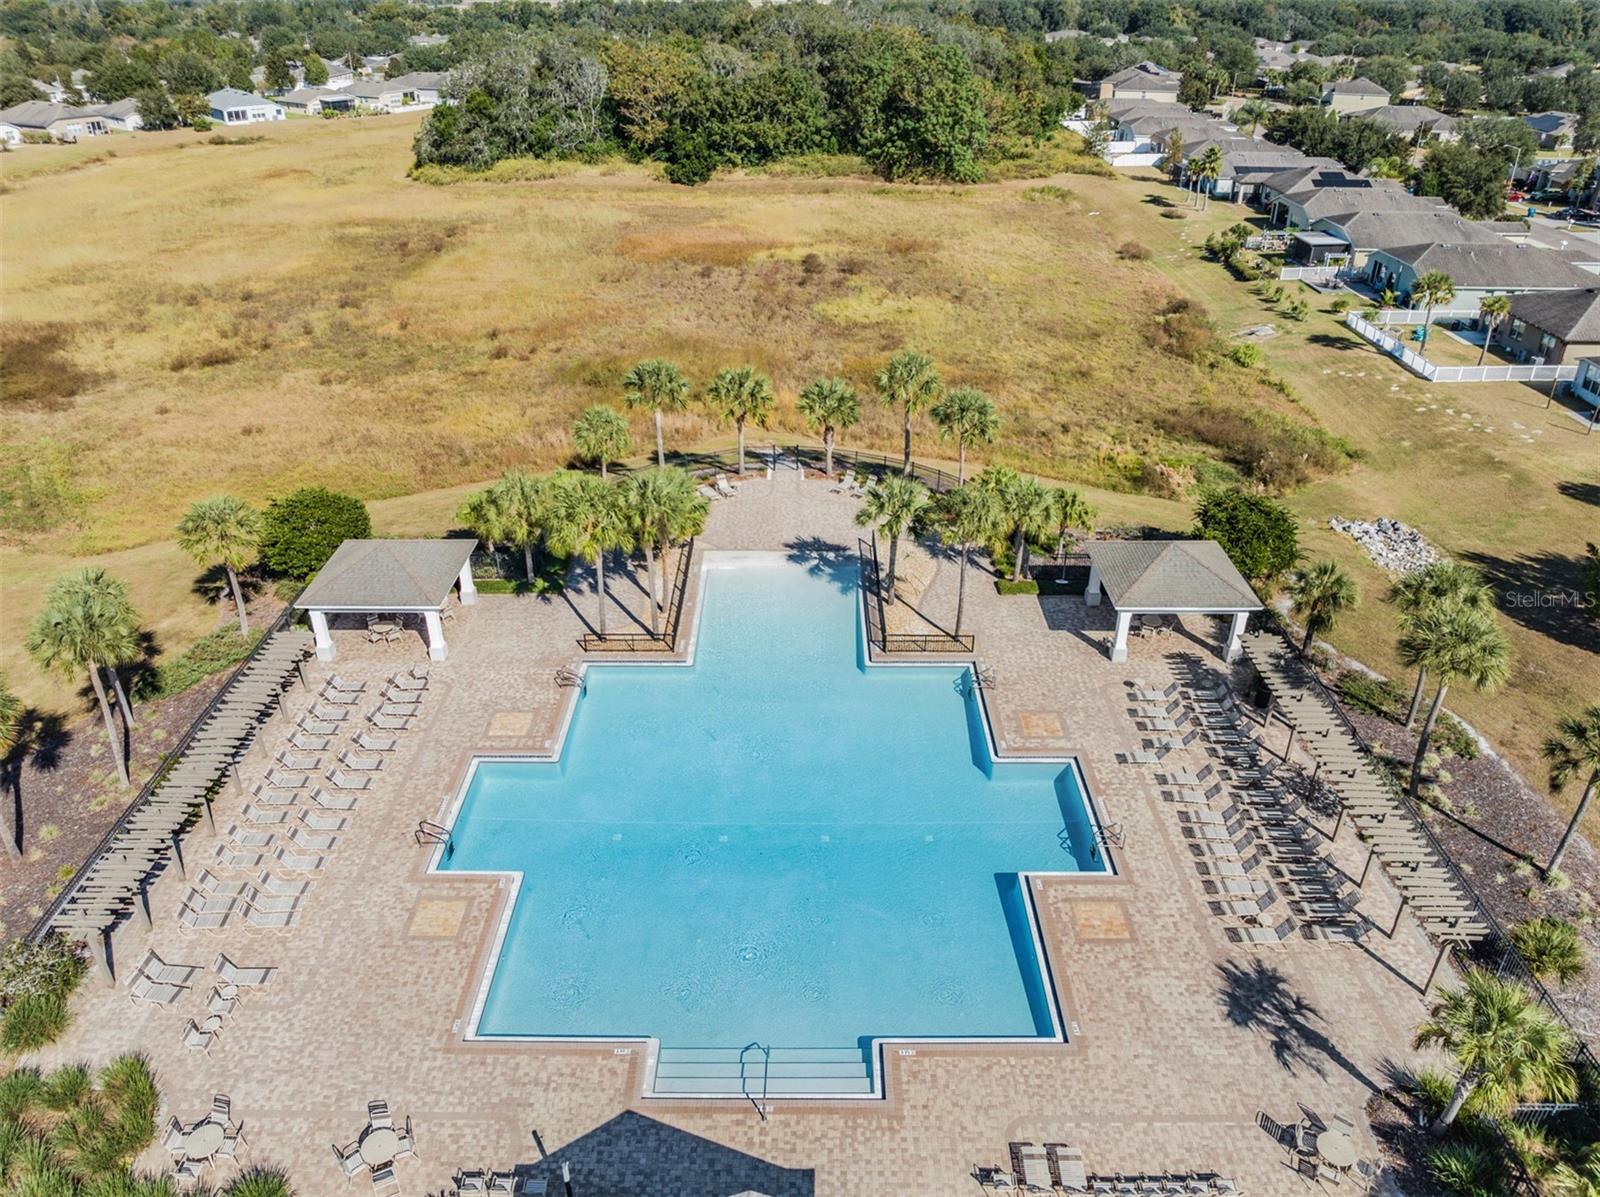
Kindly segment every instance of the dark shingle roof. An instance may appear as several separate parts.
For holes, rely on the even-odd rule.
[[[1448,275],[1457,287],[1509,288],[1518,287],[1554,290],[1565,288],[1583,288],[1594,282],[1596,276],[1570,263],[1559,255],[1538,247],[1501,242],[1497,244],[1433,244],[1398,247],[1385,251],[1394,258],[1411,266],[1418,275],[1438,270]]]
[[[415,540],[345,540],[296,602],[297,608],[348,609],[366,612],[440,607],[477,544],[475,540],[462,538]]]
[[[25,102],[0,111],[0,123],[10,124],[20,128],[46,129],[52,124],[63,119],[96,116],[96,112],[83,108],[37,100]]]
[[[1170,541],[1092,541],[1084,546],[1112,605],[1120,609],[1149,610],[1257,610],[1263,605],[1219,544],[1209,540],[1174,540]]]
[[[1403,210],[1399,211],[1354,211],[1319,217],[1315,223],[1320,226],[1339,229],[1357,249],[1370,250],[1437,242],[1494,244],[1502,240],[1493,229],[1467,221],[1452,211]]]
[[[1513,316],[1567,342],[1600,342],[1600,287],[1523,294],[1513,298],[1510,311]]]
[[[1381,95],[1386,97],[1390,95],[1389,89],[1385,88],[1371,80],[1364,77],[1357,77],[1352,79],[1338,81],[1324,87],[1324,94],[1357,95]]]

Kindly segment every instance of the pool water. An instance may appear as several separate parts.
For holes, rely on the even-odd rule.
[[[483,1036],[658,1037],[664,1047],[858,1045],[877,1037],[1053,1037],[1052,1006],[1018,873],[1102,871],[1076,772],[1068,763],[991,763],[968,673],[961,667],[863,668],[854,559],[790,562],[781,554],[710,555],[708,563],[693,667],[608,666],[591,669],[559,762],[478,762],[440,869],[521,873],[521,886],[475,1031]]]

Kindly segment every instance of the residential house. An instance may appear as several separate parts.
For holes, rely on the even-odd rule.
[[[323,86],[333,89],[349,88],[355,81],[355,72],[344,62],[323,59],[328,75],[327,82]]]
[[[1449,277],[1454,285],[1453,307],[1476,308],[1481,298],[1498,294],[1512,295],[1587,288],[1596,277],[1552,251],[1529,245],[1516,245],[1497,238],[1498,244],[1482,243],[1459,244],[1433,243],[1378,250],[1369,256],[1365,278],[1375,290],[1390,289],[1404,296],[1409,295],[1419,277],[1437,271]]]
[[[1090,85],[1089,99],[1104,101],[1146,101],[1164,103],[1176,103],[1182,79],[1181,75],[1148,61],[1142,62],[1106,77]]]
[[[0,111],[0,140],[19,145],[28,135],[45,135],[56,141],[74,142],[81,137],[102,135],[110,131],[105,119],[93,110],[34,99]]]
[[[389,84],[411,94],[411,106],[420,107],[431,107],[442,101],[444,89],[449,79],[448,72],[413,72],[390,79]]]
[[[1253,42],[1261,71],[1287,72],[1299,63],[1310,63],[1322,66],[1333,66],[1342,60],[1334,56],[1323,56],[1310,53],[1299,44],[1275,41],[1258,37]],[[1266,79],[1263,74],[1260,79]]]
[[[1106,115],[1112,132],[1105,153],[1111,164],[1126,167],[1152,165],[1162,157],[1170,134],[1175,129],[1186,145],[1231,134],[1237,130],[1213,117],[1191,112],[1182,106],[1150,101],[1131,101],[1111,105]]]
[[[1537,292],[1519,295],[1512,299],[1509,316],[1498,329],[1496,338],[1508,355],[1520,361],[1538,359],[1541,364],[1564,364],[1584,356],[1600,354],[1600,285],[1591,288]]]
[[[1424,105],[1386,105],[1364,110],[1351,114],[1360,119],[1369,120],[1418,144],[1432,136],[1442,141],[1454,141],[1457,137],[1455,118]]]
[[[1288,256],[1294,261],[1314,265],[1330,258],[1338,258],[1355,270],[1361,269],[1376,251],[1437,242],[1457,244],[1495,244],[1503,241],[1496,231],[1465,219],[1441,201],[1433,200],[1438,206],[1431,210],[1357,210],[1319,217],[1304,234],[1298,234],[1291,243]],[[1328,239],[1324,241],[1308,242],[1306,252],[1300,250],[1300,237]]]
[[[409,35],[407,40],[409,45],[417,47],[432,47],[442,45],[448,40],[447,35],[438,33],[422,33]]]
[[[1524,117],[1524,121],[1538,137],[1540,149],[1561,149],[1571,146],[1576,133],[1578,116],[1572,112],[1548,111]]]
[[[47,102],[55,104],[63,104],[69,100],[79,98],[64,85],[58,76],[49,82],[37,79],[30,80],[34,88]]]
[[[345,94],[353,97],[359,107],[390,113],[398,111],[415,103],[415,92],[397,80],[374,79],[360,81],[345,89]]]
[[[1278,173],[1263,180],[1257,190],[1257,204],[1269,213],[1269,223],[1275,227],[1311,228],[1321,218],[1357,212],[1436,211],[1443,205],[1437,198],[1412,196],[1398,181],[1369,178],[1349,172],[1339,164],[1325,159],[1310,159],[1307,164]]]
[[[284,109],[265,97],[233,88],[223,88],[208,95],[207,100],[212,121],[228,125],[239,125],[274,121],[285,119]]]
[[[133,98],[125,98],[106,104],[94,106],[86,110],[101,117],[111,128],[126,131],[135,131],[143,127],[138,108],[138,101]]]
[[[381,76],[385,73],[390,61],[396,56],[388,54],[362,56],[362,66],[364,71],[372,75]]]
[[[1221,151],[1220,173],[1208,189],[1213,198],[1242,202],[1253,200],[1263,180],[1308,161],[1304,154],[1294,148],[1255,138],[1224,134],[1185,144],[1185,169],[1179,184],[1188,185],[1188,173],[1196,159],[1213,147]]]
[[[1577,363],[1577,373],[1571,384],[1571,393],[1594,409],[1588,416],[1591,427],[1600,422],[1600,357],[1580,357]]]
[[[1364,76],[1325,84],[1320,102],[1340,117],[1390,106],[1390,93],[1386,89]]]
[[[301,88],[276,98],[276,102],[287,111],[304,115],[319,115],[323,110],[338,111],[350,111],[356,107],[357,101],[346,89],[314,88]]]

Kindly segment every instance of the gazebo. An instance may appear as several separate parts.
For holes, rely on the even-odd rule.
[[[1092,563],[1084,601],[1089,606],[1098,606],[1104,593],[1116,611],[1115,637],[1109,655],[1113,662],[1126,661],[1131,623],[1135,615],[1211,614],[1233,617],[1222,658],[1231,664],[1242,652],[1242,639],[1249,615],[1264,605],[1218,543],[1210,540],[1169,540],[1165,541],[1092,541],[1083,546]]]
[[[440,614],[453,587],[458,586],[461,604],[475,603],[477,595],[472,579],[470,560],[478,541],[476,539],[354,539],[344,541],[296,601],[296,607],[307,612],[313,633],[317,658],[325,661],[334,659],[335,649],[329,630],[329,615],[420,614],[424,623],[430,660],[445,661],[448,650]]]

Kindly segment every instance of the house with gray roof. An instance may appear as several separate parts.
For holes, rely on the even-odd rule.
[[[345,90],[329,88],[300,88],[275,98],[275,102],[290,112],[305,115],[319,115],[323,110],[334,111],[350,111],[356,107],[356,99]]]
[[[1374,251],[1435,242],[1448,242],[1456,244],[1494,244],[1503,242],[1497,231],[1464,218],[1440,200],[1438,208],[1424,210],[1382,211],[1359,210],[1320,217],[1310,226],[1310,231],[1335,238],[1341,245],[1339,255],[1354,269],[1361,269]],[[1292,241],[1289,258],[1299,261]]]
[[[1148,61],[1141,61],[1133,66],[1112,74],[1091,85],[1088,97],[1102,101],[1121,100],[1137,100],[1168,103],[1176,103],[1182,79],[1182,75]]]
[[[139,114],[138,101],[133,98],[124,98],[111,103],[93,106],[86,110],[102,117],[110,128],[126,131],[134,131],[142,128],[142,120]]]
[[[1343,116],[1372,110],[1390,105],[1390,94],[1387,89],[1364,76],[1338,81],[1325,85],[1321,97],[1321,103],[1339,116]]]
[[[392,85],[411,95],[411,105],[418,107],[431,107],[441,102],[449,77],[448,72],[410,72],[387,81]]]
[[[1390,104],[1349,114],[1356,118],[1371,121],[1391,132],[1404,136],[1419,143],[1431,137],[1445,142],[1457,139],[1457,122],[1455,118],[1425,105],[1394,105]]]
[[[1498,239],[1498,243],[1436,243],[1381,249],[1369,257],[1366,279],[1375,290],[1390,289],[1406,297],[1422,275],[1440,271],[1452,280],[1455,290],[1453,307],[1476,307],[1483,297],[1586,288],[1595,283],[1596,276],[1548,250],[1531,245],[1517,245]]]
[[[109,127],[105,119],[94,110],[42,100],[31,100],[0,111],[0,141],[18,145],[29,135],[46,136],[53,140],[71,142],[86,136],[98,136],[108,132]]]
[[[328,73],[328,79],[324,86],[335,89],[347,88],[355,82],[355,73],[345,62],[324,59],[323,63]]]
[[[1337,163],[1313,159],[1307,166],[1293,168],[1263,180],[1258,192],[1260,204],[1269,214],[1271,225],[1278,227],[1310,228],[1322,217],[1359,212],[1435,211],[1445,205],[1438,198],[1413,196],[1396,180],[1370,178],[1350,172]]]
[[[1221,172],[1211,185],[1210,194],[1215,198],[1244,202],[1253,199],[1260,184],[1266,179],[1307,160],[1304,154],[1292,147],[1277,144],[1261,139],[1232,134],[1210,137],[1185,145],[1185,170],[1179,184],[1187,185],[1189,170],[1194,161],[1214,146],[1222,152]]]
[[[1512,298],[1509,316],[1497,331],[1497,340],[1508,355],[1519,361],[1536,361],[1541,364],[1565,364],[1582,357],[1600,354],[1600,283],[1593,287],[1521,294]]]
[[[233,126],[282,120],[286,117],[283,108],[265,97],[233,88],[223,88],[208,95],[207,100],[211,119],[218,123]]]
[[[1223,658],[1231,663],[1242,651],[1242,638],[1250,613],[1263,609],[1261,601],[1218,543],[1209,540],[1089,541],[1084,547],[1092,565],[1084,599],[1087,606],[1098,606],[1104,596],[1116,611],[1115,633],[1110,648],[1111,661],[1125,661],[1133,618],[1166,619],[1176,615],[1207,614],[1232,618]]]
[[[343,90],[345,94],[354,98],[360,108],[390,113],[415,105],[416,99],[415,89],[402,82],[403,77],[393,79],[373,79],[360,81]]]
[[[1571,146],[1575,136],[1579,118],[1575,113],[1556,111],[1548,111],[1524,117],[1524,122],[1535,132],[1541,149],[1561,149]]]
[[[331,620],[339,619],[357,629],[365,629],[368,616],[420,617],[432,660],[446,660],[447,651],[442,620],[453,588],[459,588],[459,600],[464,606],[476,602],[477,594],[471,575],[471,558],[478,541],[468,538],[439,539],[354,539],[344,541],[295,601],[295,606],[308,614],[319,659],[332,660],[335,654]]]

